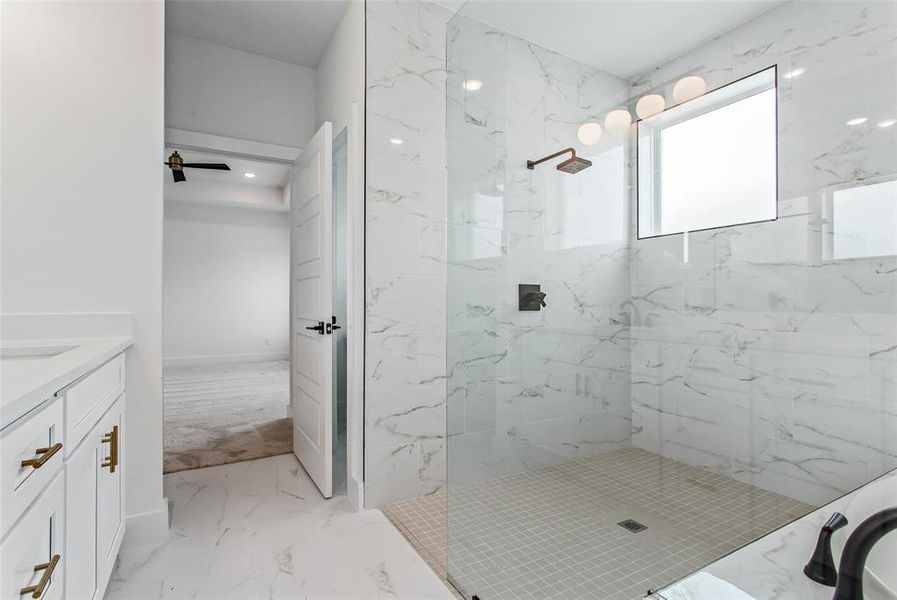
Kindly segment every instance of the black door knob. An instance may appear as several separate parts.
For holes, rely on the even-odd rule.
[[[319,323],[315,326],[309,326],[304,329],[316,331],[321,335],[325,335],[325,323],[323,322],[317,322]]]

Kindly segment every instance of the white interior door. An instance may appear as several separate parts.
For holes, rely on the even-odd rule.
[[[325,498],[332,497],[333,364],[332,305],[333,257],[332,153],[332,124],[326,121],[305,148],[292,167],[290,188],[291,216],[291,400],[294,452]]]

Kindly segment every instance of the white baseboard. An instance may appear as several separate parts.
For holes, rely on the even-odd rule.
[[[168,502],[167,498],[162,498],[162,507],[155,511],[130,516],[126,517],[126,525],[125,534],[120,548],[125,549],[162,543],[168,540],[169,534],[169,523]]]
[[[289,359],[289,352],[272,352],[270,353],[232,354],[222,355],[208,355],[165,357],[163,359],[163,366],[168,367],[210,364],[220,364],[244,362],[256,362],[280,360],[285,360]]]

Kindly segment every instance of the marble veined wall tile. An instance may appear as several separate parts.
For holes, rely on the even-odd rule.
[[[444,485],[446,464],[458,481],[475,482],[613,449],[629,443],[812,503],[822,502],[897,464],[894,435],[897,411],[897,257],[831,260],[826,240],[835,236],[829,210],[836,191],[897,173],[897,128],[875,129],[874,120],[896,106],[895,16],[885,2],[786,3],[678,58],[628,82],[450,12],[434,2],[368,3],[367,257],[366,426],[366,488],[370,505],[437,491]],[[582,146],[575,137],[579,125],[644,92],[667,88],[684,74],[701,74],[712,88],[776,64],[780,75],[798,66],[807,70],[799,79],[779,79],[779,193],[777,221],[643,240],[635,240],[632,150],[606,134],[596,146]],[[550,165],[530,172],[524,162],[568,146],[593,161],[593,167],[573,177],[555,172]],[[541,283],[548,305],[541,313],[517,310],[517,283]],[[858,110],[870,115],[870,124],[853,129],[844,125]]]
[[[451,12],[435,2],[367,2],[366,6],[366,211],[365,480],[366,502],[369,507],[438,491],[444,485],[445,391],[445,280],[446,276],[445,87],[445,31]]]
[[[897,74],[897,16],[892,6],[877,2],[784,3],[708,43],[632,81],[634,94],[663,88],[684,75],[700,74],[712,88],[776,64],[778,68],[778,125],[779,189],[778,220],[632,242],[632,313],[631,346],[633,443],[637,446],[814,504],[826,502],[897,465],[893,437],[897,422],[897,354],[897,273],[894,256],[832,260],[828,240],[839,232],[830,209],[834,192],[897,174],[897,138],[893,129],[845,125],[852,116],[893,117]],[[806,72],[790,80],[781,75],[800,66]],[[870,221],[888,217],[870,213]]]

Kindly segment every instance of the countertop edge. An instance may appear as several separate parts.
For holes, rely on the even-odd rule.
[[[52,400],[55,393],[124,351],[133,345],[133,339],[129,337],[112,337],[110,338],[93,338],[77,340],[52,340],[45,343],[68,343],[77,342],[84,346],[93,345],[98,345],[97,351],[91,354],[71,367],[54,374],[47,380],[22,394],[14,401],[7,403],[3,403],[0,414],[0,431],[4,431],[38,408]]]

